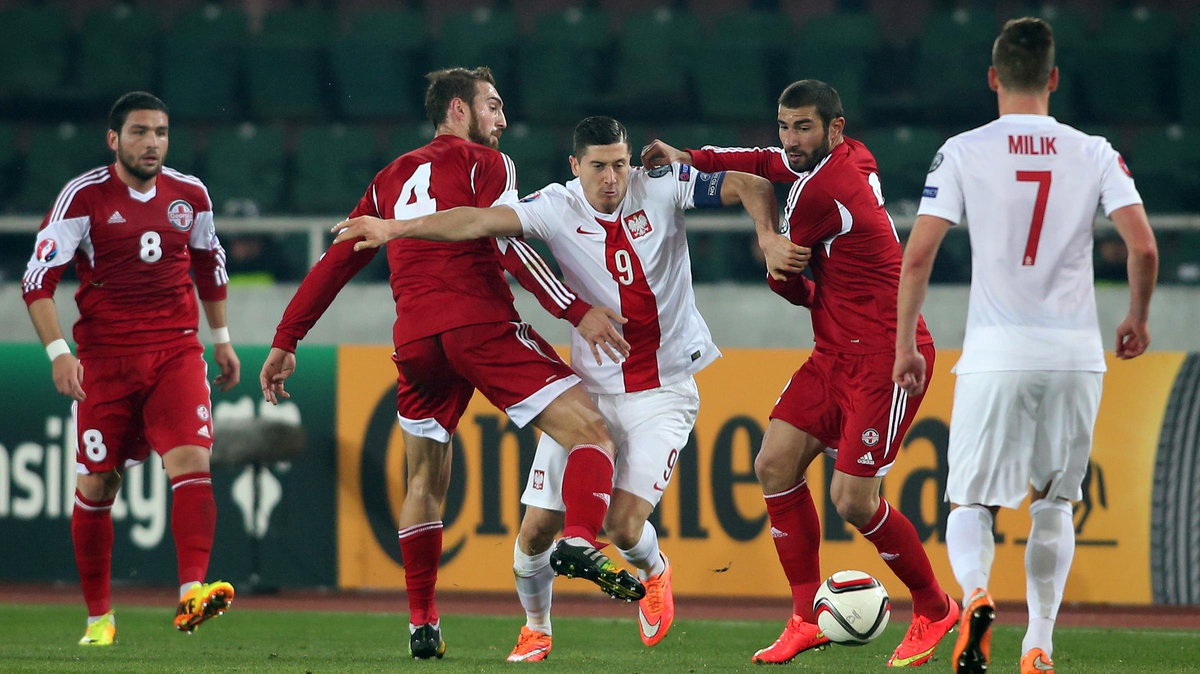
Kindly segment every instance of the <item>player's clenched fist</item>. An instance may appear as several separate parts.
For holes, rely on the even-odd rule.
[[[688,152],[675,148],[657,138],[643,148],[641,154],[642,165],[649,168],[666,165],[675,162],[686,164],[691,164],[691,157]]]

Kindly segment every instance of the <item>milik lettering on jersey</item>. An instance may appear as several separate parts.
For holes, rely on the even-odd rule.
[[[1035,137],[1031,135],[1023,135],[1015,136],[1009,135],[1008,140],[1009,154],[1036,155],[1049,155],[1058,154],[1055,147],[1056,137],[1037,137],[1035,143]]]

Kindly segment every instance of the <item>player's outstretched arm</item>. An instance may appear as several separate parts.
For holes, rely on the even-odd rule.
[[[296,370],[296,359],[294,353],[272,346],[260,372],[260,385],[265,400],[276,406],[281,398],[285,399],[292,397],[285,391],[285,382]]]
[[[952,225],[950,221],[930,215],[918,215],[905,248],[898,290],[896,353],[892,380],[911,396],[921,395],[925,388],[927,377],[925,360],[917,350],[916,333],[918,317],[926,295],[933,262],[945,234]]]
[[[1138,203],[1114,210],[1110,216],[1128,251],[1127,268],[1130,290],[1130,304],[1128,314],[1118,327],[1116,338],[1116,355],[1122,359],[1133,358],[1143,353],[1151,342],[1148,321],[1150,301],[1157,280],[1158,256],[1156,240],[1143,206]]]
[[[44,297],[34,301],[28,305],[28,310],[36,331],[52,361],[52,377],[57,391],[77,401],[83,401],[86,396],[82,387],[83,368],[77,358],[71,353],[62,332],[54,300]]]
[[[677,162],[683,164],[692,164],[691,154],[684,150],[680,150],[659,139],[655,139],[641,150],[641,162],[644,167],[653,168]]]
[[[212,382],[222,391],[228,391],[238,384],[240,380],[240,361],[232,346],[226,318],[226,300],[201,300],[203,309],[212,334],[214,345],[214,358],[220,370],[220,375]]]
[[[811,250],[793,243],[789,238],[780,234],[778,205],[771,182],[761,177],[740,171],[726,171],[721,189],[722,205],[741,204],[754,221],[759,245],[764,252],[768,274],[777,281],[782,281],[801,272],[808,266]]]
[[[386,220],[369,216],[361,216],[344,221],[332,228],[337,235],[333,243],[357,239],[354,245],[354,251],[378,247],[395,238],[411,238],[438,241],[460,241],[491,237],[522,235],[521,222],[514,210],[505,205],[491,208],[459,207],[408,220]]]

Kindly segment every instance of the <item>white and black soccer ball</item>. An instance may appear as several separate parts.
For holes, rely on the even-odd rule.
[[[867,573],[854,570],[845,570],[835,573],[824,581],[816,593],[813,607],[818,627],[831,641],[843,645],[856,646],[866,644],[882,634],[890,618],[890,600],[883,584]]]

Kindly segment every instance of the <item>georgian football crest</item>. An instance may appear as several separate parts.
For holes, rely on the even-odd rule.
[[[167,216],[168,220],[175,228],[185,232],[190,230],[194,223],[194,209],[191,204],[184,200],[179,199],[172,202],[167,209]]]

